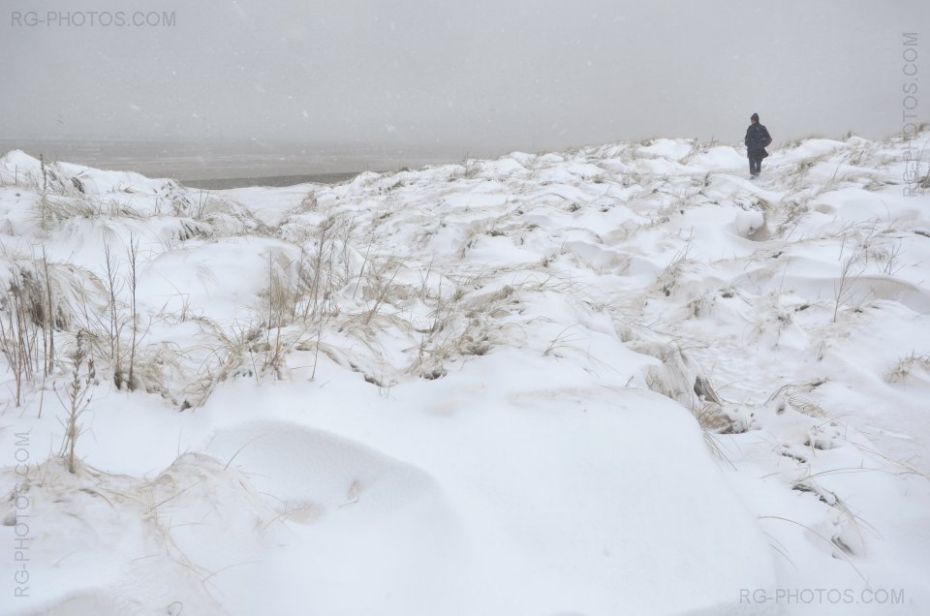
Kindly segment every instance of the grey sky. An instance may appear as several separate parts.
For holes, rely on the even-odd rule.
[[[508,149],[542,149],[662,135],[740,141],[750,113],[757,110],[777,140],[814,133],[838,135],[849,129],[872,138],[901,130],[902,31],[921,31],[919,69],[930,77],[930,3],[920,0],[892,2],[757,2],[735,1],[629,3],[616,0],[531,1],[527,0],[353,0],[286,2],[279,0],[153,0],[138,2],[122,0],[52,1],[4,0],[0,38],[0,74],[4,83],[0,100],[0,136],[6,139],[65,138],[207,141],[234,140],[389,143]],[[175,12],[175,27],[14,26],[12,12],[138,10]],[[921,117],[926,120],[930,87],[919,96]]]

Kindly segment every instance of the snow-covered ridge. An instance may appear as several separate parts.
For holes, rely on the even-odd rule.
[[[759,180],[749,181],[744,155],[730,146],[667,139],[536,155],[523,153],[394,173],[365,173],[344,184],[200,191],[167,180],[37,160],[17,150],[0,158],[0,276],[5,345],[33,335],[30,374],[7,354],[3,447],[16,452],[17,433],[30,432],[29,512],[8,501],[3,531],[11,536],[30,515],[33,596],[13,605],[16,614],[232,613],[455,614],[773,613],[779,605],[741,602],[741,590],[779,587],[904,588],[906,604],[792,605],[790,613],[910,613],[929,601],[930,428],[925,401],[930,393],[930,197],[904,195],[905,143],[850,140],[811,139],[772,151]],[[51,388],[65,392],[78,333],[95,372],[79,371],[92,396],[75,449],[81,459],[73,475],[49,455],[62,441],[64,411]],[[24,483],[12,463],[0,480],[4,492]],[[55,362],[47,376],[46,333],[54,328]],[[18,565],[11,554],[3,566],[7,580]]]

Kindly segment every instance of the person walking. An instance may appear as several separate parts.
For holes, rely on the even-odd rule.
[[[747,130],[744,141],[747,148],[747,152],[749,160],[750,176],[753,178],[759,175],[761,171],[761,160],[769,155],[765,148],[772,143],[772,139],[766,127],[759,123],[759,117],[757,113],[753,113],[751,117],[751,123]]]

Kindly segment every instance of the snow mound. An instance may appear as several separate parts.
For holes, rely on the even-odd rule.
[[[405,500],[434,499],[441,502],[441,495],[434,480],[423,471],[387,457],[363,445],[324,431],[307,429],[301,426],[267,422],[258,422],[220,431],[210,440],[207,451],[220,458],[228,458],[236,466],[247,470],[259,490],[272,495],[290,509],[294,503],[311,507],[320,515],[330,511],[335,512],[348,504],[363,503],[377,509],[370,514],[375,517],[387,514],[392,507],[403,505]]]

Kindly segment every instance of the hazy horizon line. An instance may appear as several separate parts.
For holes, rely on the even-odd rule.
[[[483,144],[468,142],[445,143],[405,142],[361,140],[301,140],[252,138],[248,139],[162,139],[139,138],[129,139],[106,137],[0,137],[0,144],[31,143],[70,144],[81,144],[187,145],[246,146],[340,147],[405,148],[432,151],[469,149],[493,149],[505,152],[529,150],[520,148],[517,144],[511,145],[500,143]],[[601,141],[574,142],[566,145],[540,146],[532,150],[537,152],[567,150],[618,143],[638,143],[659,139],[683,139],[705,144],[714,143],[739,143],[739,138],[730,142],[714,136],[704,138],[692,135],[653,134],[643,137],[607,138]],[[838,134],[816,132],[797,134],[790,133],[787,137],[776,138],[775,142],[788,142],[814,138],[820,138],[841,140],[853,136],[875,141],[883,141],[903,136],[899,129],[880,136],[872,136],[849,129]],[[930,122],[921,123],[919,133],[930,127]]]

